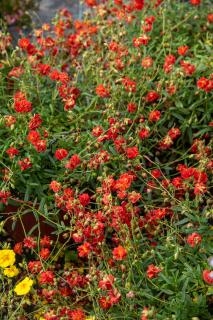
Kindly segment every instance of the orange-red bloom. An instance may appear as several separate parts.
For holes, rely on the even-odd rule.
[[[197,233],[195,232],[191,234],[187,237],[187,243],[193,248],[201,243],[202,239],[202,237]]]
[[[114,248],[112,254],[113,252],[113,258],[116,260],[122,260],[127,256],[127,252],[125,248],[120,245],[118,247]]]
[[[103,84],[101,84],[97,86],[96,89],[96,94],[101,97],[104,98],[109,97],[110,95],[109,91],[105,88]]]
[[[159,272],[161,272],[161,269],[157,267],[153,264],[152,264],[148,266],[147,271],[147,277],[150,279],[155,278],[157,277]]]
[[[68,153],[69,152],[65,149],[57,149],[55,153],[55,158],[59,160],[62,160],[67,157]]]
[[[213,271],[208,270],[204,270],[203,273],[203,280],[208,284],[212,285],[213,283]]]

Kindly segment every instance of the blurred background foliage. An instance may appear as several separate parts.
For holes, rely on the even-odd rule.
[[[28,10],[34,10],[38,8],[38,4],[39,0],[0,0],[0,20],[5,23],[9,26],[15,25],[19,26],[28,25],[31,21],[30,11]]]

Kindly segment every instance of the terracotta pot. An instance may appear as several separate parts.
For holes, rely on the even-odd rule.
[[[52,233],[57,230],[52,226],[48,224],[46,219],[40,216],[39,215],[38,221],[35,217],[33,213],[29,212],[23,214],[22,212],[21,217],[22,218],[18,217],[15,221],[14,218],[16,214],[20,208],[20,204],[18,205],[19,204],[16,205],[6,205],[4,208],[3,212],[1,213],[5,218],[6,222],[5,223],[5,228],[8,233],[12,239],[13,238],[16,242],[21,242],[29,232],[33,229],[32,233],[29,234],[32,236],[41,236],[47,235],[51,237],[51,239],[56,239],[56,235]],[[65,241],[62,236],[59,241],[63,242]],[[61,212],[61,217],[63,220],[63,216]],[[36,227],[35,229],[35,225],[39,225]]]

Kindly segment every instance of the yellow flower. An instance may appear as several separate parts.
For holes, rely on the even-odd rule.
[[[0,250],[0,267],[5,268],[11,266],[15,263],[15,254],[13,250],[7,249],[2,249],[4,250]]]
[[[32,286],[33,282],[34,281],[29,278],[30,277],[25,277],[24,280],[23,280],[15,286],[14,290],[17,295],[23,295],[27,294],[30,290]]]
[[[95,320],[95,316],[90,316],[85,319],[87,320]]]
[[[17,266],[11,266],[9,267],[4,269],[4,273],[3,271],[4,275],[6,275],[8,277],[14,277],[18,275],[19,274],[19,270],[15,267]]]

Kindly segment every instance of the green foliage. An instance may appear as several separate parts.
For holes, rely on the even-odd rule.
[[[9,35],[0,34],[1,59],[0,64],[0,102],[1,108],[0,131],[0,161],[1,179],[0,198],[3,203],[1,221],[6,229],[11,218],[14,235],[20,222],[25,230],[20,269],[20,277],[28,273],[35,280],[30,302],[25,296],[22,301],[12,292],[16,280],[8,280],[1,269],[1,278],[4,285],[2,318],[8,305],[10,318],[15,314],[31,319],[54,317],[59,317],[65,306],[71,314],[70,320],[89,319],[86,315],[94,316],[96,320],[132,319],[145,320],[205,320],[211,319],[212,266],[209,260],[212,256],[212,160],[211,156],[212,142],[212,63],[211,56],[212,20],[210,1],[205,0],[199,5],[167,0],[157,6],[154,1],[147,2],[143,10],[115,5],[114,1],[108,1],[85,13],[84,22],[74,21],[67,11],[62,10],[50,26],[46,25],[35,31],[32,39],[24,38],[20,39],[16,48],[11,47]],[[48,244],[49,255],[43,252],[41,239],[45,235],[52,236],[52,242]],[[41,272],[54,272],[54,281],[40,282]],[[42,266],[37,275],[28,264],[29,260],[41,262]],[[8,204],[15,203],[20,205],[16,212],[7,212]],[[24,222],[27,214],[35,219],[33,226]],[[31,247],[25,244],[27,235],[35,244]],[[86,314],[78,317],[74,313],[80,308]],[[8,247],[10,243],[4,242],[2,248]]]

